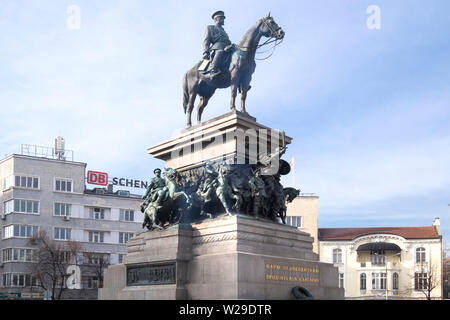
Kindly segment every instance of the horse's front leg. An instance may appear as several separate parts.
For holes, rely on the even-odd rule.
[[[187,127],[191,127],[191,115],[193,110],[196,97],[196,93],[191,93],[189,96],[189,100],[187,106],[186,115],[187,113]]]
[[[241,112],[246,112],[246,108],[245,106],[247,95],[247,93],[250,87],[248,83],[244,84],[243,84],[241,88]]]
[[[206,97],[201,96],[200,98],[200,102],[197,108],[197,123],[201,123],[201,117],[204,109],[208,103],[209,99],[209,97],[204,96]]]
[[[232,111],[235,111],[236,109],[235,103],[237,92],[237,84],[234,82],[233,82],[230,87],[231,89],[231,98],[230,107]]]

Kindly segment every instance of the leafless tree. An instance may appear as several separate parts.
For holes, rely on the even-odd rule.
[[[63,243],[50,239],[44,230],[41,230],[28,240],[33,245],[37,245],[38,249],[36,250],[35,263],[30,264],[29,270],[32,276],[38,280],[39,286],[46,290],[50,290],[52,300],[57,300],[61,299],[62,294],[65,289],[65,285],[64,282],[67,275],[66,272],[68,266],[72,264],[74,259],[76,260],[81,248],[81,243],[69,240]]]
[[[85,263],[83,265],[84,269],[90,273],[95,275],[98,280],[98,287],[101,288],[103,287],[104,270],[110,265],[110,255],[105,253],[85,252],[84,255],[85,259]]]
[[[414,291],[416,292],[420,292],[424,295],[427,300],[433,300],[432,291],[440,286],[442,282],[441,274],[436,264],[430,264],[430,267],[425,267],[419,270],[416,270],[414,274],[411,274],[411,277],[414,281],[414,287],[408,290],[410,293]]]

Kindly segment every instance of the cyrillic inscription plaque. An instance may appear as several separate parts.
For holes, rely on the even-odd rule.
[[[176,284],[176,262],[168,264],[147,264],[143,265],[131,266],[127,267],[127,286],[155,285],[172,284]]]

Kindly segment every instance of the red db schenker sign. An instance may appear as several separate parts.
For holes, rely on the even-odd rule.
[[[87,176],[87,182],[88,184],[92,184],[106,186],[108,185],[108,174],[103,172],[92,171],[88,171]]]

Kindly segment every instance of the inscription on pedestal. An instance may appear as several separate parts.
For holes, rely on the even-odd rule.
[[[127,267],[127,286],[157,285],[172,284],[176,284],[176,263],[162,264],[147,264],[143,265],[131,266]]]
[[[306,283],[317,284],[320,282],[319,275],[319,269],[316,267],[307,266],[299,265],[285,265],[266,263],[265,266],[266,271],[265,278],[266,280],[283,281]]]

